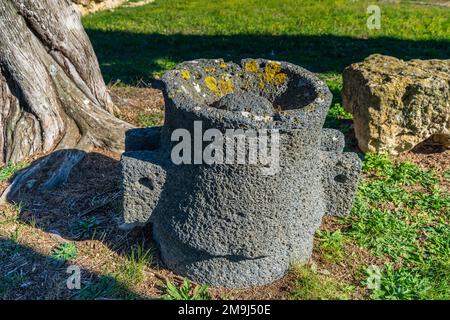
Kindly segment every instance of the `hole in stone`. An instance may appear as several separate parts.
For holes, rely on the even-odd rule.
[[[348,179],[347,178],[344,174],[340,174],[336,176],[335,176],[334,180],[339,183],[343,183],[347,182]]]
[[[139,181],[140,184],[150,189],[150,190],[154,190],[154,184],[152,179],[144,177],[145,178],[140,178]]]

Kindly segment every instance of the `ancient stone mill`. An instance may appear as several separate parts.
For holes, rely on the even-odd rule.
[[[154,241],[158,245],[163,262],[170,269],[197,282],[219,287],[249,287],[270,283],[284,276],[293,262],[306,262],[312,254],[314,232],[319,228],[323,215],[346,215],[351,209],[362,164],[355,153],[344,152],[344,135],[336,130],[322,128],[333,97],[326,85],[312,73],[294,64],[257,59],[244,59],[239,64],[220,60],[196,60],[183,63],[164,75],[165,121],[163,126],[130,130],[126,136],[127,151],[122,155],[124,229],[152,223]],[[266,133],[266,144],[263,148],[268,156],[276,165],[272,166],[266,161],[206,161],[195,154],[198,147],[205,151],[213,136],[216,141],[229,139],[229,131]],[[193,137],[186,144],[181,157],[187,161],[174,161],[174,149],[179,149],[182,134]],[[216,160],[234,154],[217,143],[213,155]],[[260,145],[250,138],[243,143],[246,151]],[[198,141],[199,133],[203,140]]]

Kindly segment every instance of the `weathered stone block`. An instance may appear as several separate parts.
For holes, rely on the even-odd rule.
[[[345,69],[343,75],[343,103],[345,110],[353,114],[354,125],[356,136],[360,149],[365,152],[386,152],[394,155],[411,149],[419,143],[429,138],[441,142],[450,147],[450,83],[450,60],[417,60],[405,61],[379,54],[370,56],[362,62],[353,64]]]

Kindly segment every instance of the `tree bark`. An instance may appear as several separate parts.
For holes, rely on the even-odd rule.
[[[47,154],[56,150],[73,150],[61,152],[53,159],[47,157],[46,164],[52,168],[42,186],[51,188],[66,180],[71,169],[82,158],[84,154],[96,146],[117,152],[123,150],[125,132],[132,126],[113,115],[114,106],[108,93],[92,46],[83,28],[78,14],[69,0],[0,0],[0,163],[14,163],[39,154]],[[29,178],[31,170],[37,171],[36,167],[43,167],[41,162],[26,172]],[[16,178],[16,182],[24,179],[24,173]]]

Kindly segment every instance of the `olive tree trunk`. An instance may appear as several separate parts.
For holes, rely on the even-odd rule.
[[[45,180],[40,184],[46,188],[51,188],[66,180],[73,166],[80,161],[85,153],[95,147],[105,148],[112,151],[122,151],[124,141],[124,133],[132,126],[113,116],[114,106],[108,93],[92,46],[83,28],[78,14],[69,0],[0,0],[0,163],[14,163],[30,157],[58,150],[67,150],[56,152],[57,156],[48,156],[17,176],[9,191],[20,188],[22,183],[44,167],[49,171]]]

